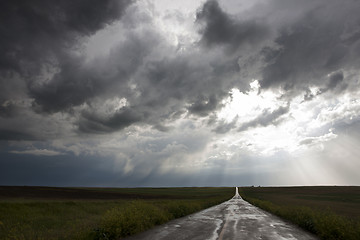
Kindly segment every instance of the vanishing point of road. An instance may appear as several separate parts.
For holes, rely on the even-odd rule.
[[[189,240],[214,240],[237,239],[244,239],[249,240],[253,239],[280,240],[290,239],[309,240],[317,239],[316,237],[281,219],[254,206],[243,200],[238,193],[238,189],[236,187],[236,193],[234,197],[228,201],[218,205],[185,217],[171,221],[163,225],[154,228],[126,239],[131,240]]]

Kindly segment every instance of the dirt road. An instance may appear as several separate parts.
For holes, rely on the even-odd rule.
[[[265,239],[269,240],[294,239],[308,240],[317,239],[316,237],[282,220],[277,217],[266,212],[248,203],[242,199],[238,193],[237,187],[235,195],[232,199],[221,204],[183,218],[174,220],[166,224],[154,228],[150,230],[128,238],[128,240],[142,239],[153,240],[183,240],[188,239],[195,240],[200,239],[218,240],[233,239]]]

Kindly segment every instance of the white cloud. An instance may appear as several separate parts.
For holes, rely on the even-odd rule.
[[[315,145],[335,139],[338,136],[335,134],[330,130],[330,132],[321,136],[313,137],[306,137],[300,140],[299,144],[302,145]]]

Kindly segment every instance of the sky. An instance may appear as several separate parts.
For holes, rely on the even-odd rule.
[[[169,0],[89,0],[67,1],[45,0],[2,0],[0,7],[0,185],[83,186],[112,187],[219,186],[360,185],[360,93],[359,78],[360,70],[360,1],[352,0],[206,0],[173,1]]]

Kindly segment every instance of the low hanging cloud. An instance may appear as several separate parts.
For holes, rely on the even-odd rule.
[[[16,151],[18,150],[11,151],[9,152],[16,154],[34,155],[37,156],[56,156],[65,154],[57,151],[45,149],[30,149],[32,150]]]

